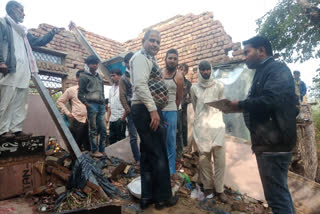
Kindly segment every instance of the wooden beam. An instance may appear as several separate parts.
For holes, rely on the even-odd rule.
[[[110,74],[108,70],[102,63],[102,59],[90,44],[80,30],[76,27],[75,23],[71,22],[70,22],[69,26],[70,32],[71,30],[74,34],[79,43],[86,49],[89,53],[98,57],[100,61],[99,66],[99,68],[103,75],[108,81],[110,83],[111,81]]]

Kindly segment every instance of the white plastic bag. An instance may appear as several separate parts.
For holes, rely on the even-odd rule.
[[[199,185],[197,184],[196,183],[196,187],[191,193],[191,197],[192,199],[196,199],[200,201],[202,201],[204,198],[204,194],[201,190]]]

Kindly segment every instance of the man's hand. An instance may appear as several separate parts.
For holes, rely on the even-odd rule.
[[[54,27],[51,31],[54,35],[60,33],[60,32],[66,30],[64,28],[60,28]]]
[[[0,64],[0,73],[3,73],[5,76],[8,72],[8,68],[6,64]]]
[[[74,119],[74,115],[73,117],[72,113],[68,113],[67,116],[69,119]]]
[[[125,111],[121,118],[122,121],[125,121],[127,113]]]
[[[150,128],[154,131],[156,131],[157,130],[160,123],[160,118],[158,113],[156,109],[155,111],[150,112],[151,119]]]
[[[229,101],[227,105],[229,107],[225,110],[222,110],[224,114],[225,113],[241,113],[242,111],[240,108],[239,110],[238,101],[236,100],[232,101]]]

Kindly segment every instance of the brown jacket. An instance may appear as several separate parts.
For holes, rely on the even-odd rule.
[[[126,75],[124,74],[121,78],[119,84],[119,91],[120,101],[127,114],[130,113],[131,109],[130,104],[131,101],[128,99],[131,99],[132,95],[132,91],[131,93],[131,97],[127,95],[130,94],[127,90],[133,89],[131,89],[130,78]],[[130,84],[130,86],[126,85],[129,84]]]

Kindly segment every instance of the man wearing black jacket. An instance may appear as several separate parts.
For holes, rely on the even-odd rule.
[[[105,121],[105,107],[104,86],[104,82],[98,73],[98,66],[100,61],[96,55],[90,55],[85,61],[85,62],[89,69],[89,72],[85,72],[80,76],[78,94],[78,99],[86,106],[87,110],[89,125],[89,140],[90,140],[92,156],[97,157],[105,156],[105,145],[107,133]],[[99,136],[99,147],[97,144],[97,136]]]
[[[246,61],[248,68],[256,70],[250,91],[246,99],[242,101],[230,101],[229,109],[224,113],[239,112],[243,112],[246,124],[250,131],[252,144],[252,149],[255,154],[266,200],[275,214],[291,214],[295,213],[293,204],[287,183],[288,168],[292,157],[292,150],[296,142],[296,105],[295,86],[293,78],[289,69],[285,64],[274,60],[270,42],[266,37],[257,36],[243,42]]]

